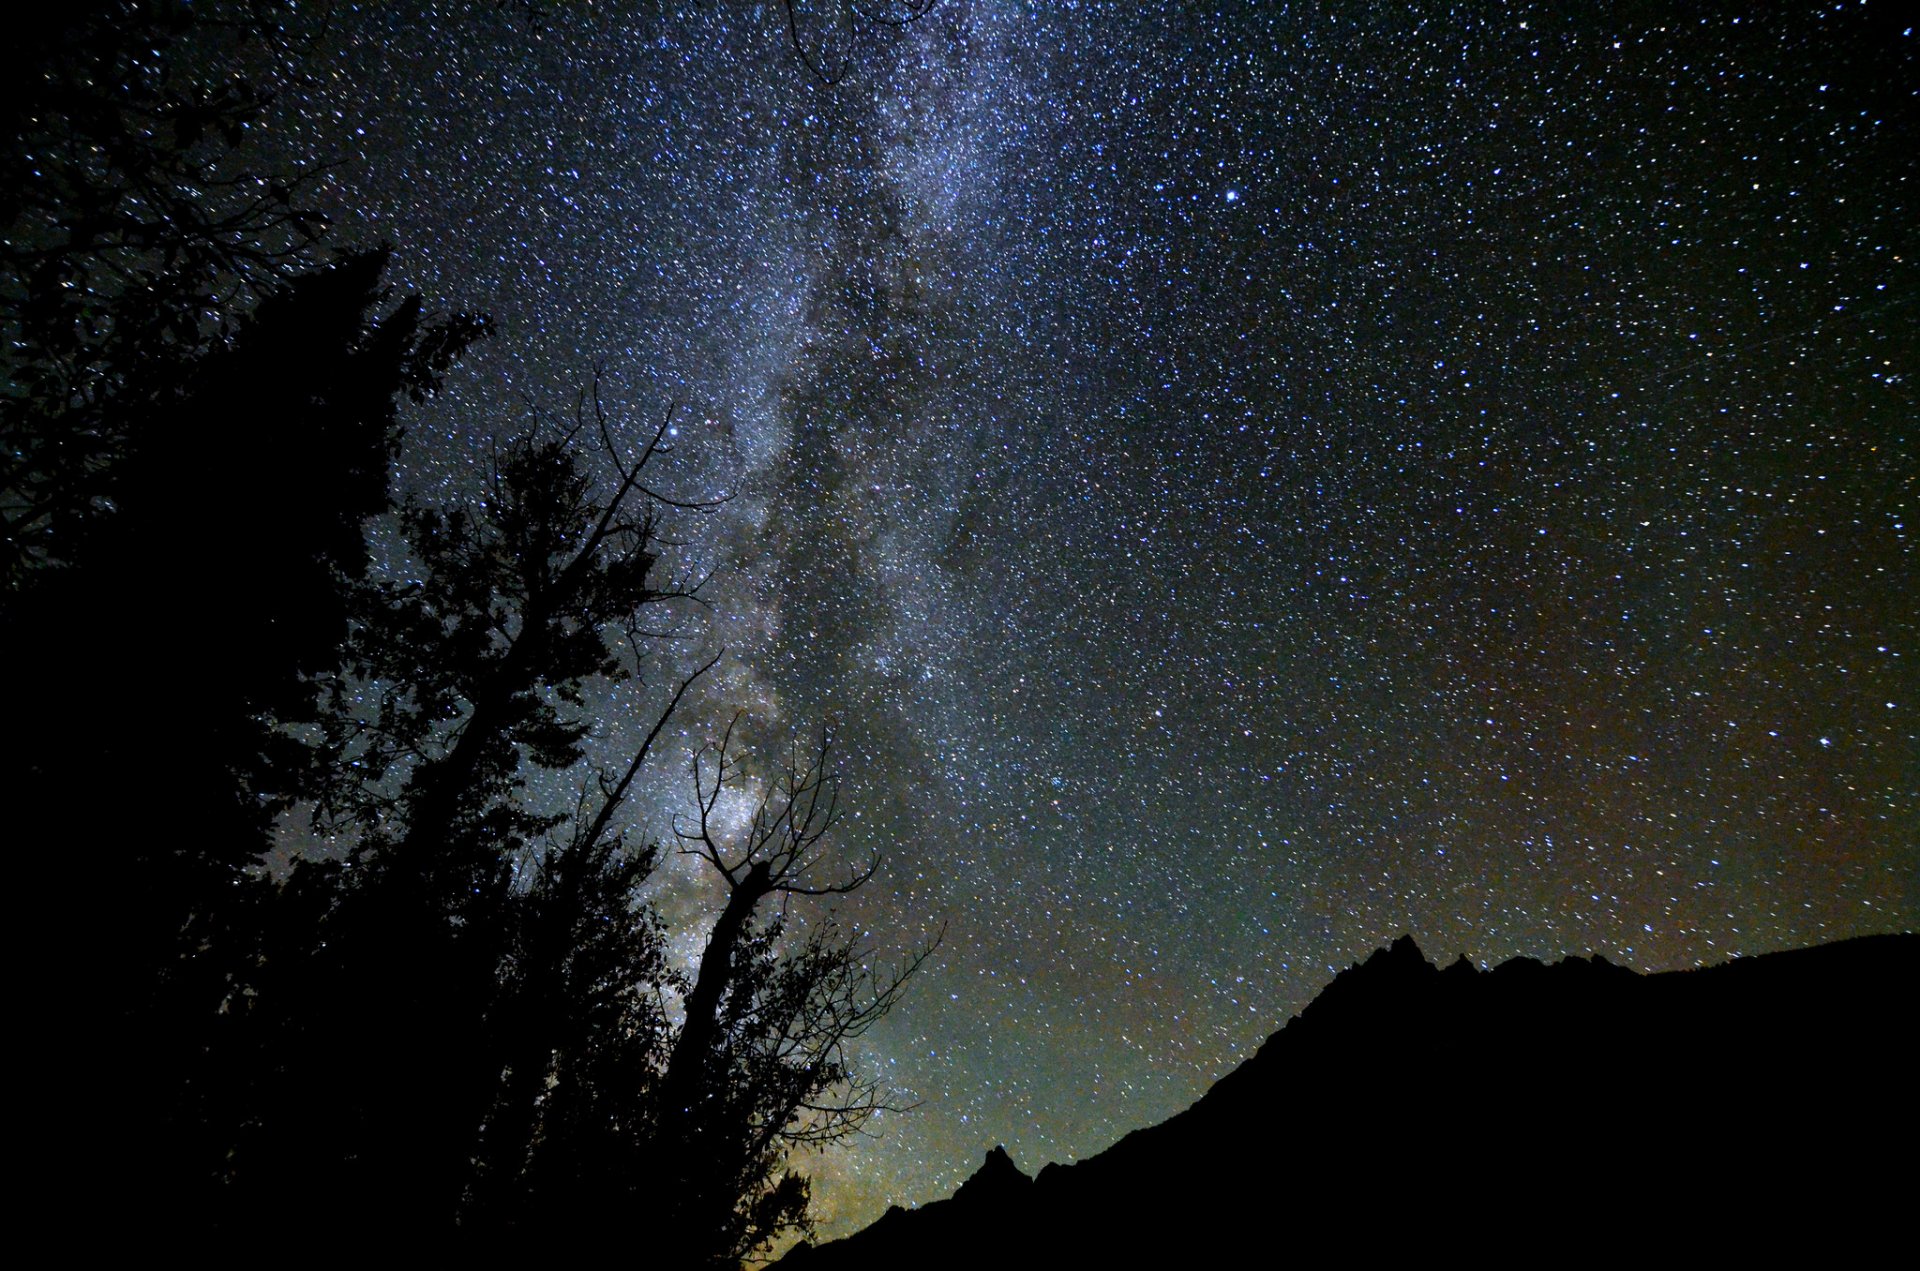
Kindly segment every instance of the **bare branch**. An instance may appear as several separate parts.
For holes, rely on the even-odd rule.
[[[804,64],[824,86],[833,87],[843,79],[851,59],[852,45],[857,38],[859,23],[899,29],[918,21],[931,11],[938,0],[905,0],[897,9],[891,10],[861,3],[857,0],[844,0],[841,7],[849,47],[846,57],[838,71],[830,71],[809,52],[802,34],[797,10],[801,0],[783,0],[789,42]]]
[[[576,832],[574,846],[585,850],[601,840],[614,813],[623,801],[632,782],[645,763],[653,746],[690,688],[718,663],[726,650],[722,648],[681,682],[668,703],[656,720],[624,771],[616,781],[609,783],[604,773],[597,774],[603,794],[602,805],[591,822],[581,831]]]

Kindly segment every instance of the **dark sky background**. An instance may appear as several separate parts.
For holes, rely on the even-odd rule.
[[[780,5],[555,5],[543,27],[490,5],[342,5],[284,97],[269,144],[334,166],[325,189],[347,241],[394,241],[399,279],[445,306],[493,313],[502,333],[413,424],[404,479],[422,492],[472,489],[493,438],[524,424],[528,398],[559,414],[598,361],[627,440],[679,398],[673,490],[735,496],[715,515],[680,517],[687,563],[720,571],[650,685],[599,702],[609,752],[630,744],[660,686],[715,644],[731,649],[724,676],[684,718],[682,749],[743,706],[776,738],[840,720],[849,854],[884,851],[884,872],[844,909],[892,959],[946,924],[945,946],[866,1052],[915,1111],[811,1165],[827,1235],[949,1191],[999,1142],[1026,1168],[1086,1155],[1191,1103],[1351,961],[1406,930],[1436,959],[1599,954],[1646,971],[1920,924],[1920,610],[1914,578],[1920,41],[1884,4],[1096,3],[944,0],[906,29],[846,32],[842,0],[806,5],[808,47],[845,77],[829,88],[794,55]],[[691,956],[710,891],[679,861],[660,889]],[[663,765],[638,816],[656,834],[687,794],[684,770]]]

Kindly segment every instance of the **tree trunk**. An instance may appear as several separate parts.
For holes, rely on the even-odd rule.
[[[701,1073],[717,1039],[719,1006],[732,976],[735,950],[757,905],[772,891],[770,868],[765,861],[755,863],[731,893],[703,951],[694,987],[688,998],[685,1024],[669,1062],[663,1085],[663,1111],[666,1121],[685,1124],[691,1117],[699,1091]]]

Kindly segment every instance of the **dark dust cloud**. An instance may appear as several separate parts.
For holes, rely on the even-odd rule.
[[[412,428],[405,475],[416,488],[468,488],[531,401],[559,414],[597,362],[628,440],[677,399],[674,492],[734,496],[717,514],[680,516],[688,563],[719,570],[679,652],[727,645],[729,671],[681,734],[689,742],[743,706],[774,736],[841,721],[850,851],[884,850],[881,879],[846,908],[893,953],[947,924],[944,948],[867,1052],[914,1110],[813,1166],[830,1233],[946,1192],[997,1142],[1028,1167],[1087,1154],[1190,1103],[1351,960],[1406,929],[1438,958],[1596,953],[1651,970],[1920,923],[1920,610],[1914,580],[1920,39],[1879,2],[1817,6],[968,2],[943,0],[907,28],[853,32],[823,0],[802,8],[814,57],[844,76],[828,87],[793,52],[780,5],[557,5],[535,26],[513,5],[342,5],[281,99],[273,144],[332,166],[326,187],[353,237],[394,241],[403,280],[446,306],[491,311],[503,333]],[[605,744],[618,749],[643,718],[629,688],[605,702]],[[656,834],[685,790],[671,770],[654,787]],[[683,918],[703,900],[690,876],[674,881]]]

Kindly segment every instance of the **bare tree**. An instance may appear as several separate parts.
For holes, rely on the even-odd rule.
[[[848,71],[854,46],[862,26],[873,28],[903,28],[917,21],[931,11],[937,0],[896,0],[892,3],[864,3],[860,0],[829,0],[835,14],[820,19],[820,25],[839,28],[840,49],[837,58],[814,33],[801,11],[812,7],[801,0],[782,0],[790,45],[817,80],[830,87],[840,82]],[[810,42],[818,42],[819,52],[809,47]]]
[[[938,937],[891,975],[874,971],[871,948],[824,915],[803,938],[788,939],[789,901],[847,895],[871,881],[881,863],[877,853],[856,863],[842,860],[831,835],[838,818],[839,783],[830,728],[810,754],[793,747],[743,826],[729,830],[720,811],[722,798],[746,776],[734,716],[720,738],[697,749],[690,761],[696,808],[688,822],[674,825],[684,854],[704,862],[724,884],[728,897],[709,934],[661,1086],[663,1143],[675,1153],[676,1190],[692,1208],[686,1230],[725,1232],[725,1246],[693,1253],[723,1262],[744,1256],[787,1229],[806,1227],[807,1184],[784,1163],[793,1148],[843,1141],[892,1104],[877,1079],[862,1070],[850,1047],[889,1011],[939,942]]]

